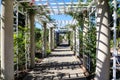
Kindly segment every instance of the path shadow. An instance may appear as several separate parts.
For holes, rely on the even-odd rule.
[[[64,62],[60,63],[56,62],[44,63],[40,64],[36,64],[35,68],[32,70],[34,71],[31,76],[31,74],[28,75],[30,76],[26,77],[28,78],[23,80],[28,80],[29,77],[29,80],[86,80],[85,76],[84,78],[84,73],[83,72],[79,73],[81,72],[77,73],[77,72],[72,74],[64,72],[54,72],[54,70],[62,70],[69,69],[73,70],[77,68],[81,68],[81,63],[76,61],[77,62]]]
[[[49,57],[71,57],[75,55],[73,54],[51,54],[53,55],[49,55]]]
[[[53,53],[47,57],[50,58],[46,61],[42,61],[42,62],[35,65],[35,67],[24,80],[86,80],[85,75],[83,71],[78,71],[76,70],[80,70],[82,69],[81,64],[82,66],[82,62],[78,60],[72,61],[71,61],[67,60],[67,61],[68,62],[64,61],[65,57],[67,57],[66,59],[69,59],[68,57],[72,57],[73,57],[74,60],[74,55],[74,54],[68,51],[68,53],[65,51],[64,50],[68,50],[69,48],[67,47],[70,47],[66,45],[62,45],[60,46],[53,51],[55,53]],[[57,59],[56,57],[62,58],[62,56],[63,58],[64,56],[63,61],[55,60],[55,62],[53,58],[55,57],[55,59]],[[63,51],[63,54],[62,52]],[[70,59],[71,60],[71,58]]]

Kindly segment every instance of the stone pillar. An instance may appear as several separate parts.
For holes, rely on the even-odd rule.
[[[34,68],[35,64],[35,39],[34,26],[34,20],[35,22],[34,18],[35,14],[31,13],[29,14],[30,24],[30,61],[31,59],[30,66],[32,68]]]
[[[47,53],[46,55],[46,45],[47,39],[46,35],[47,37],[46,32],[46,23],[44,21],[43,26],[43,49],[42,47],[43,54],[42,52],[43,58],[46,57]]]
[[[53,43],[52,38],[52,28],[49,28],[49,50],[52,50],[52,44],[53,46],[52,41]]]
[[[108,0],[98,0],[97,5],[97,20],[96,18],[97,22],[97,40],[96,45],[97,43],[96,48],[96,55],[97,53],[96,60],[96,70],[95,74],[96,72],[95,80],[109,80],[110,68],[110,35],[109,20],[109,7]]]
[[[13,59],[14,55],[13,46],[13,0],[2,0],[1,9],[2,7],[1,18],[2,18],[1,21],[1,76],[2,80],[14,80],[14,66]]]

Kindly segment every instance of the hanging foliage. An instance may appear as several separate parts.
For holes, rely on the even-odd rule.
[[[83,13],[81,12],[73,13],[75,12],[68,12],[67,14],[71,16],[79,22],[77,23],[81,26],[83,23]]]

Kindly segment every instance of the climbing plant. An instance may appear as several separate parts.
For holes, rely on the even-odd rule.
[[[78,25],[80,30],[79,40],[80,38],[80,54],[82,57],[84,52],[84,55],[87,55],[89,60],[90,60],[90,69],[91,73],[94,72],[95,72],[96,62],[96,29],[93,23],[90,24],[91,27],[89,29],[87,33],[83,36],[83,27],[84,25],[82,24],[89,24],[89,23],[84,21],[84,18],[87,17],[88,17],[88,15],[87,10],[83,10],[83,11],[75,13],[73,12],[68,12],[68,14],[72,16],[72,17],[78,21]],[[95,16],[96,15],[92,16],[95,17]],[[87,63],[89,62],[88,60]]]
[[[42,30],[38,28],[35,28],[35,51],[39,53],[41,53],[42,49]]]
[[[90,59],[89,58],[90,62],[90,65],[91,69],[90,67],[91,70],[89,71],[94,72],[95,71],[96,63],[96,27],[95,26],[91,26],[88,31],[85,37],[86,37],[85,44],[86,51],[85,49],[84,52]]]
[[[25,67],[25,60],[26,62],[25,55],[25,45],[27,41],[26,42],[25,36],[25,32],[27,32],[28,28],[23,27],[19,26],[18,29],[19,29],[18,34],[14,33],[14,51],[15,57],[14,58],[15,68],[15,70],[17,65],[19,66],[19,70],[26,68]],[[18,59],[18,63],[17,64],[17,59]]]
[[[83,21],[83,13],[81,12],[73,13],[75,12],[68,12],[67,14],[71,16],[78,21],[78,25],[82,27]]]

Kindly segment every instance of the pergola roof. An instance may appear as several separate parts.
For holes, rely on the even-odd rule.
[[[89,3],[87,2],[80,2],[80,0],[17,0],[20,2],[28,2],[32,3],[33,6],[42,6],[44,11],[48,11],[49,9],[49,14],[48,12],[44,12],[48,15],[56,15],[67,14],[68,12],[72,12],[76,13],[81,11],[85,9],[87,9]],[[62,26],[63,28],[63,25],[68,24],[77,24],[76,20],[73,19],[69,20],[60,20],[62,21],[58,20],[54,21],[58,24],[58,27],[62,27],[60,25],[63,24]],[[39,17],[37,15],[36,20],[39,21]],[[54,25],[50,23],[49,26],[50,26]]]
[[[89,3],[87,2],[80,2],[80,0],[17,0],[20,2],[29,2],[34,4],[32,5],[41,6],[39,5],[46,6],[46,10],[47,8],[50,12],[50,14],[67,14],[65,13],[69,11],[76,12],[77,12],[81,10],[82,9],[87,9],[87,7]]]
[[[35,0],[35,4],[38,5],[46,5],[48,10],[50,10],[50,14],[66,14],[66,12],[70,11],[74,12],[78,12],[81,8],[88,8],[86,7],[88,6],[83,6],[80,8],[78,5],[85,5],[89,3],[81,2],[79,1],[81,0]]]

